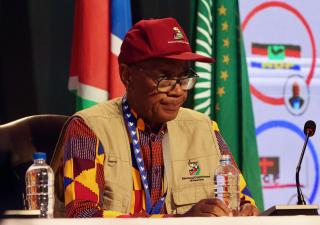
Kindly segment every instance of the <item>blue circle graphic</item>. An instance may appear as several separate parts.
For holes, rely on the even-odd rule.
[[[256,128],[256,134],[257,136],[261,134],[263,132],[271,128],[275,128],[277,127],[284,128],[288,129],[292,131],[302,138],[303,140],[305,139],[305,135],[303,131],[300,128],[293,124],[289,122],[280,120],[273,120],[275,121],[270,121],[263,124]],[[315,168],[315,180],[310,198],[309,197],[309,202],[312,203],[315,199],[318,190],[319,176],[319,163],[316,151],[313,144],[311,140],[309,140],[308,145],[307,145],[309,150],[310,149]]]

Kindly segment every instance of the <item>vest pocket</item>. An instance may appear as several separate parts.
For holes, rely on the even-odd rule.
[[[117,163],[117,157],[115,155],[111,154],[108,156],[108,164],[110,167],[114,167]]]
[[[214,194],[214,188],[213,184],[205,184],[207,185],[192,187],[187,187],[182,189],[176,190],[172,190],[173,204],[173,205],[172,209],[176,211],[176,213],[181,214],[182,214],[188,211],[193,205],[197,203],[201,200],[204,199],[213,198]]]
[[[117,211],[123,213],[128,213],[128,208],[127,210],[129,203],[127,199],[129,198],[126,196],[124,196],[117,194],[113,191],[109,191],[105,190],[104,192],[103,199],[103,204],[105,209],[108,210]]]
[[[133,182],[132,177],[132,169],[131,164],[126,161],[122,161],[120,157],[113,153],[109,153],[105,162],[104,167],[104,172],[105,186],[103,196],[103,200],[104,208],[108,210],[112,210],[121,212],[126,214],[130,212],[131,206],[131,196],[133,188],[132,186]]]

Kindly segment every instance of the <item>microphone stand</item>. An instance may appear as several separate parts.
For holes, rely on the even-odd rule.
[[[260,214],[260,215],[265,216],[269,216],[300,215],[318,215],[318,211],[319,207],[318,205],[306,205],[306,204],[301,188],[299,177],[302,162],[305,152],[309,137],[313,136],[314,132],[315,132],[316,126],[314,122],[312,121],[307,121],[304,128],[304,132],[306,136],[302,151],[299,160],[298,164],[296,168],[296,185],[297,189],[298,199],[297,205],[276,205],[268,209]]]
[[[303,194],[301,190],[301,187],[299,177],[301,166],[304,155],[308,141],[310,134],[309,136],[309,131],[306,136],[305,143],[304,141],[303,151],[301,153],[298,164],[296,168],[296,184],[298,197],[298,201],[297,204],[300,205],[306,205],[306,203]]]

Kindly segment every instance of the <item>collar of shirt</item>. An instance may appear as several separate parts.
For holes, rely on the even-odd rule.
[[[134,117],[135,117],[136,121],[136,126],[138,130],[143,132],[147,134],[158,136],[160,136],[162,138],[165,133],[166,133],[167,129],[166,123],[162,124],[159,129],[158,132],[154,133],[149,125],[131,108],[131,112]]]

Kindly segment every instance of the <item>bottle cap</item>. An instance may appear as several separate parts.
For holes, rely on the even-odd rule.
[[[225,154],[221,155],[220,161],[231,161],[231,156],[228,154]]]
[[[35,152],[34,154],[33,152],[33,157],[35,160],[38,159],[46,160],[46,153],[42,152]]]

